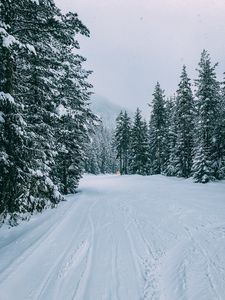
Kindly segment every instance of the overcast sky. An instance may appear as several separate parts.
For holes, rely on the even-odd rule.
[[[68,10],[77,12],[80,18],[91,32],[91,38],[80,39],[80,53],[88,59],[86,67],[94,71],[90,79],[94,86],[94,92],[108,98],[113,102],[132,108],[139,106],[144,110],[148,109],[146,103],[151,101],[155,84],[158,80],[168,96],[176,91],[182,66],[186,63],[190,78],[196,78],[195,70],[199,61],[201,51],[206,48],[211,55],[213,63],[219,61],[218,73],[220,80],[225,69],[225,0],[55,0],[56,4],[64,11]]]

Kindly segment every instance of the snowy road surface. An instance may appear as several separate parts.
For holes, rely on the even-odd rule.
[[[30,222],[25,222],[16,228],[8,229],[4,227],[0,229],[0,300],[24,300],[28,299],[59,300],[75,299],[80,300],[130,300],[153,299],[178,300],[185,299],[207,300],[225,299],[225,182],[206,184],[195,184],[188,180],[156,176],[149,177],[133,176],[87,176],[81,182],[79,194],[68,197],[68,201],[60,204],[58,209],[49,210],[32,218]]]

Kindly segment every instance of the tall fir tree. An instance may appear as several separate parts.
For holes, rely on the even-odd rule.
[[[129,170],[128,165],[129,161],[130,139],[131,123],[130,118],[127,113],[126,110],[123,114],[122,110],[116,120],[116,127],[115,132],[114,143],[117,154],[117,159],[119,159],[119,163],[120,173],[123,174],[128,174]]]
[[[197,115],[195,127],[196,128],[195,135],[194,161],[193,164],[193,176],[195,181],[204,183],[219,178],[218,159],[219,161],[217,130],[218,132],[218,123],[220,112],[219,82],[217,81],[215,69],[218,64],[212,65],[209,54],[204,50],[202,53],[198,71],[199,75],[196,81],[197,93],[196,91],[197,103]]]
[[[166,171],[167,155],[168,151],[167,150],[167,144],[166,140],[167,130],[167,121],[165,101],[164,91],[161,88],[159,83],[157,83],[153,95],[151,116],[149,126],[149,139],[150,161],[150,174],[161,174]]]
[[[89,173],[96,174],[110,174],[114,173],[118,170],[118,166],[116,158],[116,152],[113,143],[114,131],[106,127],[102,123],[96,127],[94,132],[91,136],[91,143],[88,145],[87,150],[85,164],[85,171]]]
[[[55,158],[55,164],[53,168],[53,172],[55,183],[59,182],[60,190],[63,194],[74,193],[77,187],[85,165],[86,148],[89,141],[89,135],[93,126],[93,122],[96,118],[90,110],[89,105],[90,90],[91,86],[87,81],[90,72],[86,71],[82,68],[82,64],[85,59],[79,55],[75,55],[70,51],[70,47],[63,45],[64,49],[61,50],[61,68],[63,71],[59,77],[58,89],[59,93],[57,97],[58,99],[58,104],[54,111],[57,115],[57,117],[53,128],[56,128],[55,132],[57,151]]]
[[[0,209],[1,223],[9,214],[11,224],[16,224],[17,215],[24,212],[33,210],[34,206],[33,200],[29,192],[32,186],[33,174],[31,170],[31,163],[33,155],[33,150],[31,146],[33,132],[30,131],[24,115],[25,108],[23,100],[18,96],[22,91],[22,87],[17,85],[21,75],[17,61],[24,53],[27,55],[31,54],[27,50],[27,45],[22,41],[21,30],[21,22],[24,21],[24,6],[28,5],[27,1],[15,2],[2,0],[0,4],[0,17],[1,21],[0,36],[0,52],[1,56],[0,69],[0,110],[3,117],[0,127]]]
[[[135,114],[134,119],[133,125],[131,129],[130,153],[130,172],[133,174],[147,175],[148,171],[148,128],[146,122],[142,118],[140,109],[138,108]]]
[[[216,121],[218,122],[217,127],[216,134],[217,146],[218,158],[217,163],[218,175],[218,179],[224,179],[225,177],[225,80],[224,80],[221,87],[220,96],[220,102],[219,119]]]
[[[175,142],[173,163],[174,167],[174,175],[185,178],[190,177],[191,173],[192,166],[193,160],[193,148],[194,138],[193,134],[194,130],[194,101],[191,86],[190,80],[187,75],[186,66],[183,66],[180,83],[177,92],[175,111],[175,118],[174,122],[176,127],[176,137]]]
[[[166,131],[165,129],[167,145],[166,148],[166,167],[164,173],[165,175],[170,176],[174,176],[175,174],[175,148],[177,135],[177,131],[176,110],[175,111],[176,104],[176,100],[177,102],[176,96],[174,96],[167,99],[166,104]]]
[[[53,206],[62,199],[58,189],[64,193],[74,191],[78,183],[82,170],[85,144],[88,138],[88,129],[94,117],[89,108],[90,85],[86,82],[89,72],[83,71],[82,64],[84,59],[80,56],[74,54],[73,50],[80,47],[76,39],[77,34],[89,35],[89,32],[74,13],[62,14],[52,0],[30,1],[32,0],[12,1],[2,0],[0,13],[1,17],[0,32],[0,52],[2,59],[0,65],[0,109],[1,113],[0,134],[0,212],[3,221],[9,214],[12,223],[16,223],[17,215],[21,213],[31,212],[35,210],[41,211],[46,206]],[[63,156],[62,152],[67,154],[67,164],[61,168]],[[59,116],[59,105],[64,105],[66,113]],[[65,185],[65,173],[67,177]],[[64,134],[67,139],[63,139]]]

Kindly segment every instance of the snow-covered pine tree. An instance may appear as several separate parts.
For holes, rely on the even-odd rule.
[[[106,128],[103,124],[101,129],[99,127],[100,131],[99,133],[101,137],[100,154],[99,156],[100,160],[100,167],[101,173],[107,174],[111,173],[115,173],[118,169],[118,166],[116,158],[116,152],[114,147],[113,146],[113,137],[114,133],[112,129]]]
[[[119,159],[119,163],[120,171],[121,174],[128,174],[129,170],[128,161],[129,158],[130,140],[131,122],[126,110],[123,114],[122,110],[116,120],[116,126],[114,139],[114,143],[117,155],[117,159]]]
[[[218,179],[224,179],[225,177],[225,79],[224,82],[222,84],[220,94],[220,104],[219,117],[217,125],[216,135],[218,156],[217,165]]]
[[[117,154],[116,158],[119,159],[119,169],[121,175],[123,171],[123,153],[122,148],[123,142],[122,144],[123,138],[122,134],[123,122],[123,112],[121,111],[117,117],[116,120],[116,126],[114,138],[114,144]]]
[[[91,136],[91,143],[88,145],[86,162],[85,163],[85,171],[89,173],[98,174],[106,174],[115,173],[118,169],[116,157],[116,152],[113,146],[113,139],[114,131],[106,127],[102,123],[95,128],[95,132]]]
[[[165,175],[170,176],[174,176],[175,174],[175,151],[174,151],[176,143],[177,131],[177,123],[175,111],[176,103],[176,96],[174,96],[167,99],[166,104],[166,127],[165,131],[167,144],[165,153],[166,155],[166,167],[164,173]]]
[[[89,109],[90,91],[91,86],[87,81],[90,72],[83,69],[82,64],[85,59],[79,55],[75,55],[71,50],[71,48],[78,48],[80,45],[69,36],[64,36],[61,42],[60,60],[61,74],[59,74],[58,87],[59,93],[57,97],[59,105],[56,107],[55,111],[58,116],[55,126],[56,145],[58,150],[55,159],[56,164],[53,169],[54,178],[60,187],[60,191],[64,194],[75,192],[85,164],[86,146],[89,141],[89,134],[93,126],[93,122],[96,118]],[[88,30],[79,21],[76,14],[71,13],[65,17],[66,24],[73,30],[70,34],[76,35],[74,34],[78,32],[89,36]],[[72,40],[69,44],[68,40]],[[65,43],[62,41],[68,41]]]
[[[95,139],[93,139],[92,136],[90,142],[88,145],[86,149],[85,169],[85,172],[88,173],[92,174],[97,175],[101,173],[100,171],[99,164],[97,156],[98,153],[97,148],[97,144],[95,143]]]
[[[27,1],[19,8],[24,19],[15,21],[19,29],[17,34],[21,36],[23,43],[27,45],[30,50],[31,54],[24,53],[17,57],[17,61],[18,69],[22,75],[17,82],[18,90],[18,96],[24,104],[24,116],[26,121],[29,126],[29,130],[32,134],[32,139],[30,146],[33,151],[33,157],[30,171],[33,175],[30,192],[34,200],[34,209],[41,210],[50,203],[52,207],[62,199],[57,186],[53,181],[51,174],[51,170],[55,163],[55,138],[54,136],[55,130],[54,126],[56,117],[55,108],[57,104],[58,88],[58,82],[60,67],[58,56],[61,49],[62,32],[65,31],[62,20],[62,15],[52,0],[43,0],[41,1]]]
[[[20,21],[24,21],[24,16],[22,8],[27,4],[27,1],[7,1],[2,0],[0,3],[0,18],[1,22],[0,27],[0,54],[1,58],[0,65],[0,109],[1,113],[0,136],[0,224],[9,215],[11,224],[16,224],[17,214],[33,210],[33,200],[29,192],[33,175],[30,169],[33,154],[33,150],[30,146],[32,138],[29,127],[24,118],[24,103],[18,95],[23,90],[18,88],[18,80],[22,75],[18,67],[17,58],[24,53],[29,52],[27,45],[22,42],[20,31],[21,27]]]
[[[197,92],[196,93],[197,115],[195,127],[195,144],[194,151],[193,176],[195,181],[205,183],[211,180],[214,180],[219,177],[219,173],[218,164],[219,160],[218,145],[218,138],[216,133],[218,132],[218,122],[220,114],[219,84],[216,77],[215,69],[218,64],[212,65],[209,54],[204,50],[202,53],[198,71],[199,75],[196,81]]]
[[[165,103],[164,92],[161,88],[159,83],[157,83],[153,95],[151,116],[149,126],[149,133],[150,167],[150,174],[161,174],[166,170],[167,154],[168,153],[167,148],[166,134],[167,132],[167,120]]]
[[[180,83],[177,92],[175,111],[174,124],[176,127],[176,135],[174,151],[173,159],[174,171],[174,175],[187,178],[191,175],[192,164],[193,160],[193,144],[194,118],[194,101],[192,93],[190,80],[187,75],[186,66],[183,66]]]
[[[76,33],[88,34],[86,27],[81,23],[76,14],[70,13],[63,16],[52,0],[33,1],[29,0],[15,1],[3,1],[1,3],[0,52],[3,59],[0,63],[1,77],[1,94],[0,109],[1,113],[0,136],[1,157],[0,162],[0,183],[1,187],[0,200],[0,213],[3,219],[9,214],[14,221],[18,212],[25,212],[39,211],[48,205],[54,205],[62,198],[55,183],[61,187],[60,176],[55,180],[53,169],[57,162],[56,157],[60,148],[56,132],[66,129],[67,135],[72,141],[68,145],[62,140],[60,146],[64,146],[71,151],[71,157],[77,154],[77,159],[68,165],[70,176],[70,186],[76,186],[81,172],[81,161],[84,154],[84,144],[87,139],[88,126],[93,117],[88,106],[90,85],[85,81],[89,73],[83,70],[81,66],[84,59],[73,54],[71,50],[78,47]],[[63,122],[58,113],[58,107],[64,100],[66,104],[65,108],[68,113]],[[65,65],[69,65],[69,80],[62,85],[62,78],[68,75]],[[64,91],[68,88],[71,93],[69,97]],[[63,54],[65,61],[61,62]]]
[[[130,152],[129,162],[129,166],[131,174],[137,174],[146,175],[148,172],[147,167],[148,169],[148,144],[149,146],[148,139],[148,129],[146,121],[142,119],[142,117],[141,112],[139,108],[137,108],[134,118],[133,127],[132,125],[131,131]]]

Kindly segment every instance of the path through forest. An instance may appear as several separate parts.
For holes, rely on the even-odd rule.
[[[139,176],[111,176],[86,176],[81,182],[78,194],[69,196],[67,201],[60,204],[58,209],[48,210],[15,228],[9,229],[5,227],[0,229],[0,300],[24,300],[29,299],[68,300],[72,299],[81,300],[129,300],[152,299],[178,300],[185,299],[207,300],[225,299],[225,182],[205,184],[195,184],[188,180],[158,176],[145,177]]]

